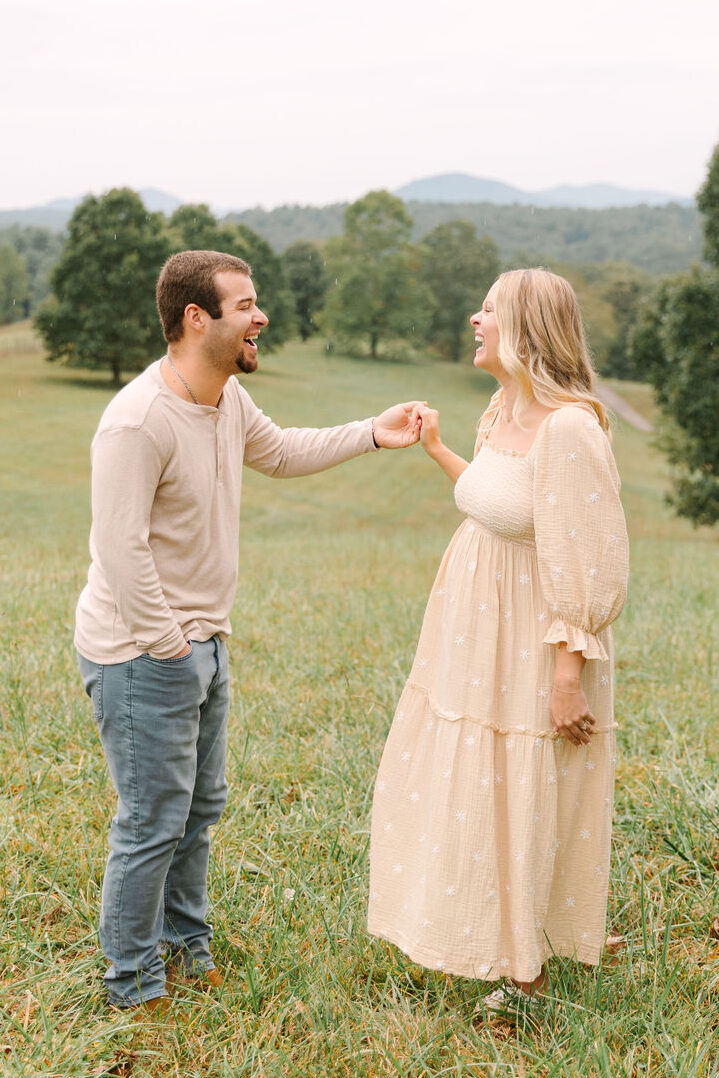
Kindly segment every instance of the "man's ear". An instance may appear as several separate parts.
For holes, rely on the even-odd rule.
[[[193,330],[200,331],[203,329],[207,318],[207,312],[196,304],[192,303],[186,306],[184,310],[184,319]]]

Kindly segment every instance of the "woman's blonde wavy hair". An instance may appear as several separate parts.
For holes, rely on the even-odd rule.
[[[595,373],[586,341],[579,305],[573,287],[563,278],[541,267],[506,271],[498,279],[495,307],[499,336],[498,360],[519,386],[514,412],[515,417],[533,398],[550,409],[573,403],[584,404],[592,409],[604,431],[610,435],[609,415],[596,393]]]

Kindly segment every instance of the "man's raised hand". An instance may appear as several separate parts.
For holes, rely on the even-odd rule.
[[[373,420],[373,429],[375,442],[379,447],[391,449],[402,448],[415,444],[419,440],[420,426],[418,419],[418,409],[427,405],[424,401],[411,401],[396,405],[387,409]]]

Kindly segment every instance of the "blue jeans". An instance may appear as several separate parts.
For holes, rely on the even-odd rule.
[[[104,877],[100,926],[100,944],[110,964],[105,979],[112,1005],[128,1006],[166,994],[163,949],[175,950],[188,969],[213,969],[209,946],[213,931],[206,921],[209,826],[218,822],[226,801],[225,763],[229,684],[227,647],[215,637],[203,642],[193,642],[189,654],[178,659],[156,660],[145,654],[117,665],[99,665],[79,655],[79,664],[86,691],[91,698],[103,748],[118,799],[109,837],[110,852]]]

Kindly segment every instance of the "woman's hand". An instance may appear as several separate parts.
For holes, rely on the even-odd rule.
[[[549,707],[552,724],[555,731],[576,746],[589,743],[594,730],[595,720],[589,710],[586,698],[580,683],[576,678],[562,683],[555,681],[550,699]]]
[[[437,451],[442,445],[439,428],[439,414],[437,410],[430,408],[426,405],[421,405],[417,411],[420,427],[420,442],[427,453],[431,456],[435,456]]]

